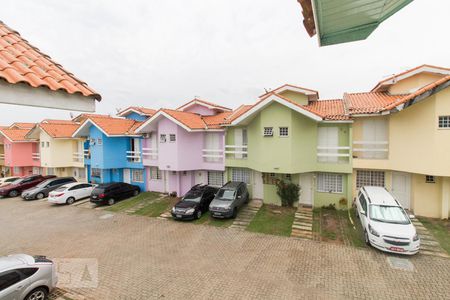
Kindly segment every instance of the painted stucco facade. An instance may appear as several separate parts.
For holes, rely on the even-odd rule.
[[[39,148],[38,142],[14,142],[7,140],[9,139],[4,138],[4,162],[5,166],[9,168],[11,176],[22,176],[31,175],[33,172],[33,167],[40,167],[40,163]]]

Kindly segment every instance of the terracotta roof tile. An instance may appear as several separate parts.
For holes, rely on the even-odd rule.
[[[229,124],[242,115],[253,107],[253,105],[242,105],[239,107],[230,114],[224,122],[224,124]]]
[[[210,106],[218,109],[221,110],[231,111],[231,109],[223,106],[221,106],[211,102],[196,98],[192,100],[181,106],[176,109],[179,110],[195,102],[197,103],[204,104],[208,106]]]
[[[181,123],[191,129],[204,129],[206,128],[206,124],[203,120],[201,116],[198,114],[187,112],[175,110],[167,109],[161,109],[161,111],[167,114]]]
[[[306,108],[327,120],[349,120],[350,116],[346,112],[344,101],[341,99],[333,99],[329,100],[321,100],[313,101],[308,105],[302,107]]]
[[[30,129],[1,129],[0,132],[6,137],[10,140],[14,142],[18,142],[33,141],[26,138],[26,136],[30,131]]]
[[[11,129],[29,129],[33,128],[36,124],[36,123],[19,122],[15,122],[8,127]]]
[[[154,115],[157,111],[157,110],[149,108],[135,106],[131,106],[127,108],[120,111],[117,115],[122,116],[123,116],[125,112],[132,110],[136,111],[143,115],[150,117]]]
[[[53,91],[62,90],[70,94],[78,93],[84,96],[95,98],[97,100],[101,100],[101,96],[93,90],[86,84],[65,70],[58,64],[51,60],[50,57],[44,54],[37,48],[29,44],[26,40],[21,37],[19,33],[11,29],[0,21],[0,77],[9,83],[14,84],[23,82],[33,87],[46,87]]]
[[[142,123],[134,120],[121,118],[103,117],[89,117],[85,122],[89,120],[100,128],[109,135],[133,135],[135,134],[134,130]]]
[[[204,116],[202,117],[204,121],[209,129],[217,129],[222,128],[222,125],[227,122],[229,117],[231,116],[233,112],[229,111],[225,112],[219,113],[218,114],[210,116]]]
[[[74,132],[79,128],[80,124],[76,122],[64,120],[43,120],[45,121],[41,122],[38,126],[45,132],[50,136],[53,138],[71,138]]]
[[[364,93],[344,93],[344,100],[348,108],[350,114],[360,114],[377,113],[383,111],[385,107],[386,107],[398,100],[400,98],[402,98],[406,95],[391,95],[387,93],[368,92]]]

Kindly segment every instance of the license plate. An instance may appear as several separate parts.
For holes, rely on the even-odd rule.
[[[178,218],[182,218],[182,215],[177,214],[176,217]]]
[[[96,196],[92,196],[93,199],[96,199],[98,197]]]
[[[216,216],[220,216],[223,214],[215,212],[212,214]]]
[[[397,247],[390,247],[389,250],[399,252],[404,252],[405,250],[403,248]]]

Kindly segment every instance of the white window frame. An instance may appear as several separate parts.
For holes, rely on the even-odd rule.
[[[46,147],[49,148],[50,144],[50,142],[48,140],[46,143]]]
[[[176,134],[169,134],[169,142],[174,143],[172,142],[176,142]]]
[[[289,137],[289,127],[283,126],[281,127],[279,127],[279,137],[283,138],[288,137]]]
[[[143,183],[144,181],[144,170],[140,169],[132,169],[132,173],[131,180],[134,182]]]
[[[332,173],[318,173],[317,176],[317,184],[316,188],[317,192],[331,193],[338,194],[342,194],[344,191],[344,177],[342,174]]]
[[[221,187],[223,186],[224,178],[224,172],[218,171],[208,171],[207,176],[208,181],[208,185],[216,187]]]
[[[243,182],[247,184],[251,184],[251,173],[249,169],[241,168],[232,168],[231,173],[231,179],[232,181]]]
[[[160,140],[159,138],[160,142],[161,143],[166,143],[167,142],[167,138],[166,134],[160,134]]]
[[[266,137],[273,137],[273,127],[264,127],[263,130],[263,136]]]
[[[358,189],[363,186],[376,186],[385,187],[386,181],[386,176],[384,171],[366,170],[357,170],[356,173],[356,185],[357,189]]]
[[[150,167],[150,180],[161,180],[162,178],[162,174],[161,170],[157,167]]]
[[[425,182],[428,183],[436,183],[436,177],[432,175],[426,175],[425,178]]]
[[[443,115],[438,117],[438,128],[441,129],[450,129],[450,115]]]
[[[102,144],[103,146],[103,142],[102,138],[98,138],[97,141],[97,145],[101,146]]]

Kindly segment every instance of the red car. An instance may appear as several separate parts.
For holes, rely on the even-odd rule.
[[[4,197],[7,196],[12,197],[16,197],[21,194],[21,192],[27,189],[31,188],[44,181],[45,180],[56,177],[56,176],[51,175],[47,176],[37,175],[31,175],[18,179],[10,184],[2,188],[0,188],[0,197]]]

